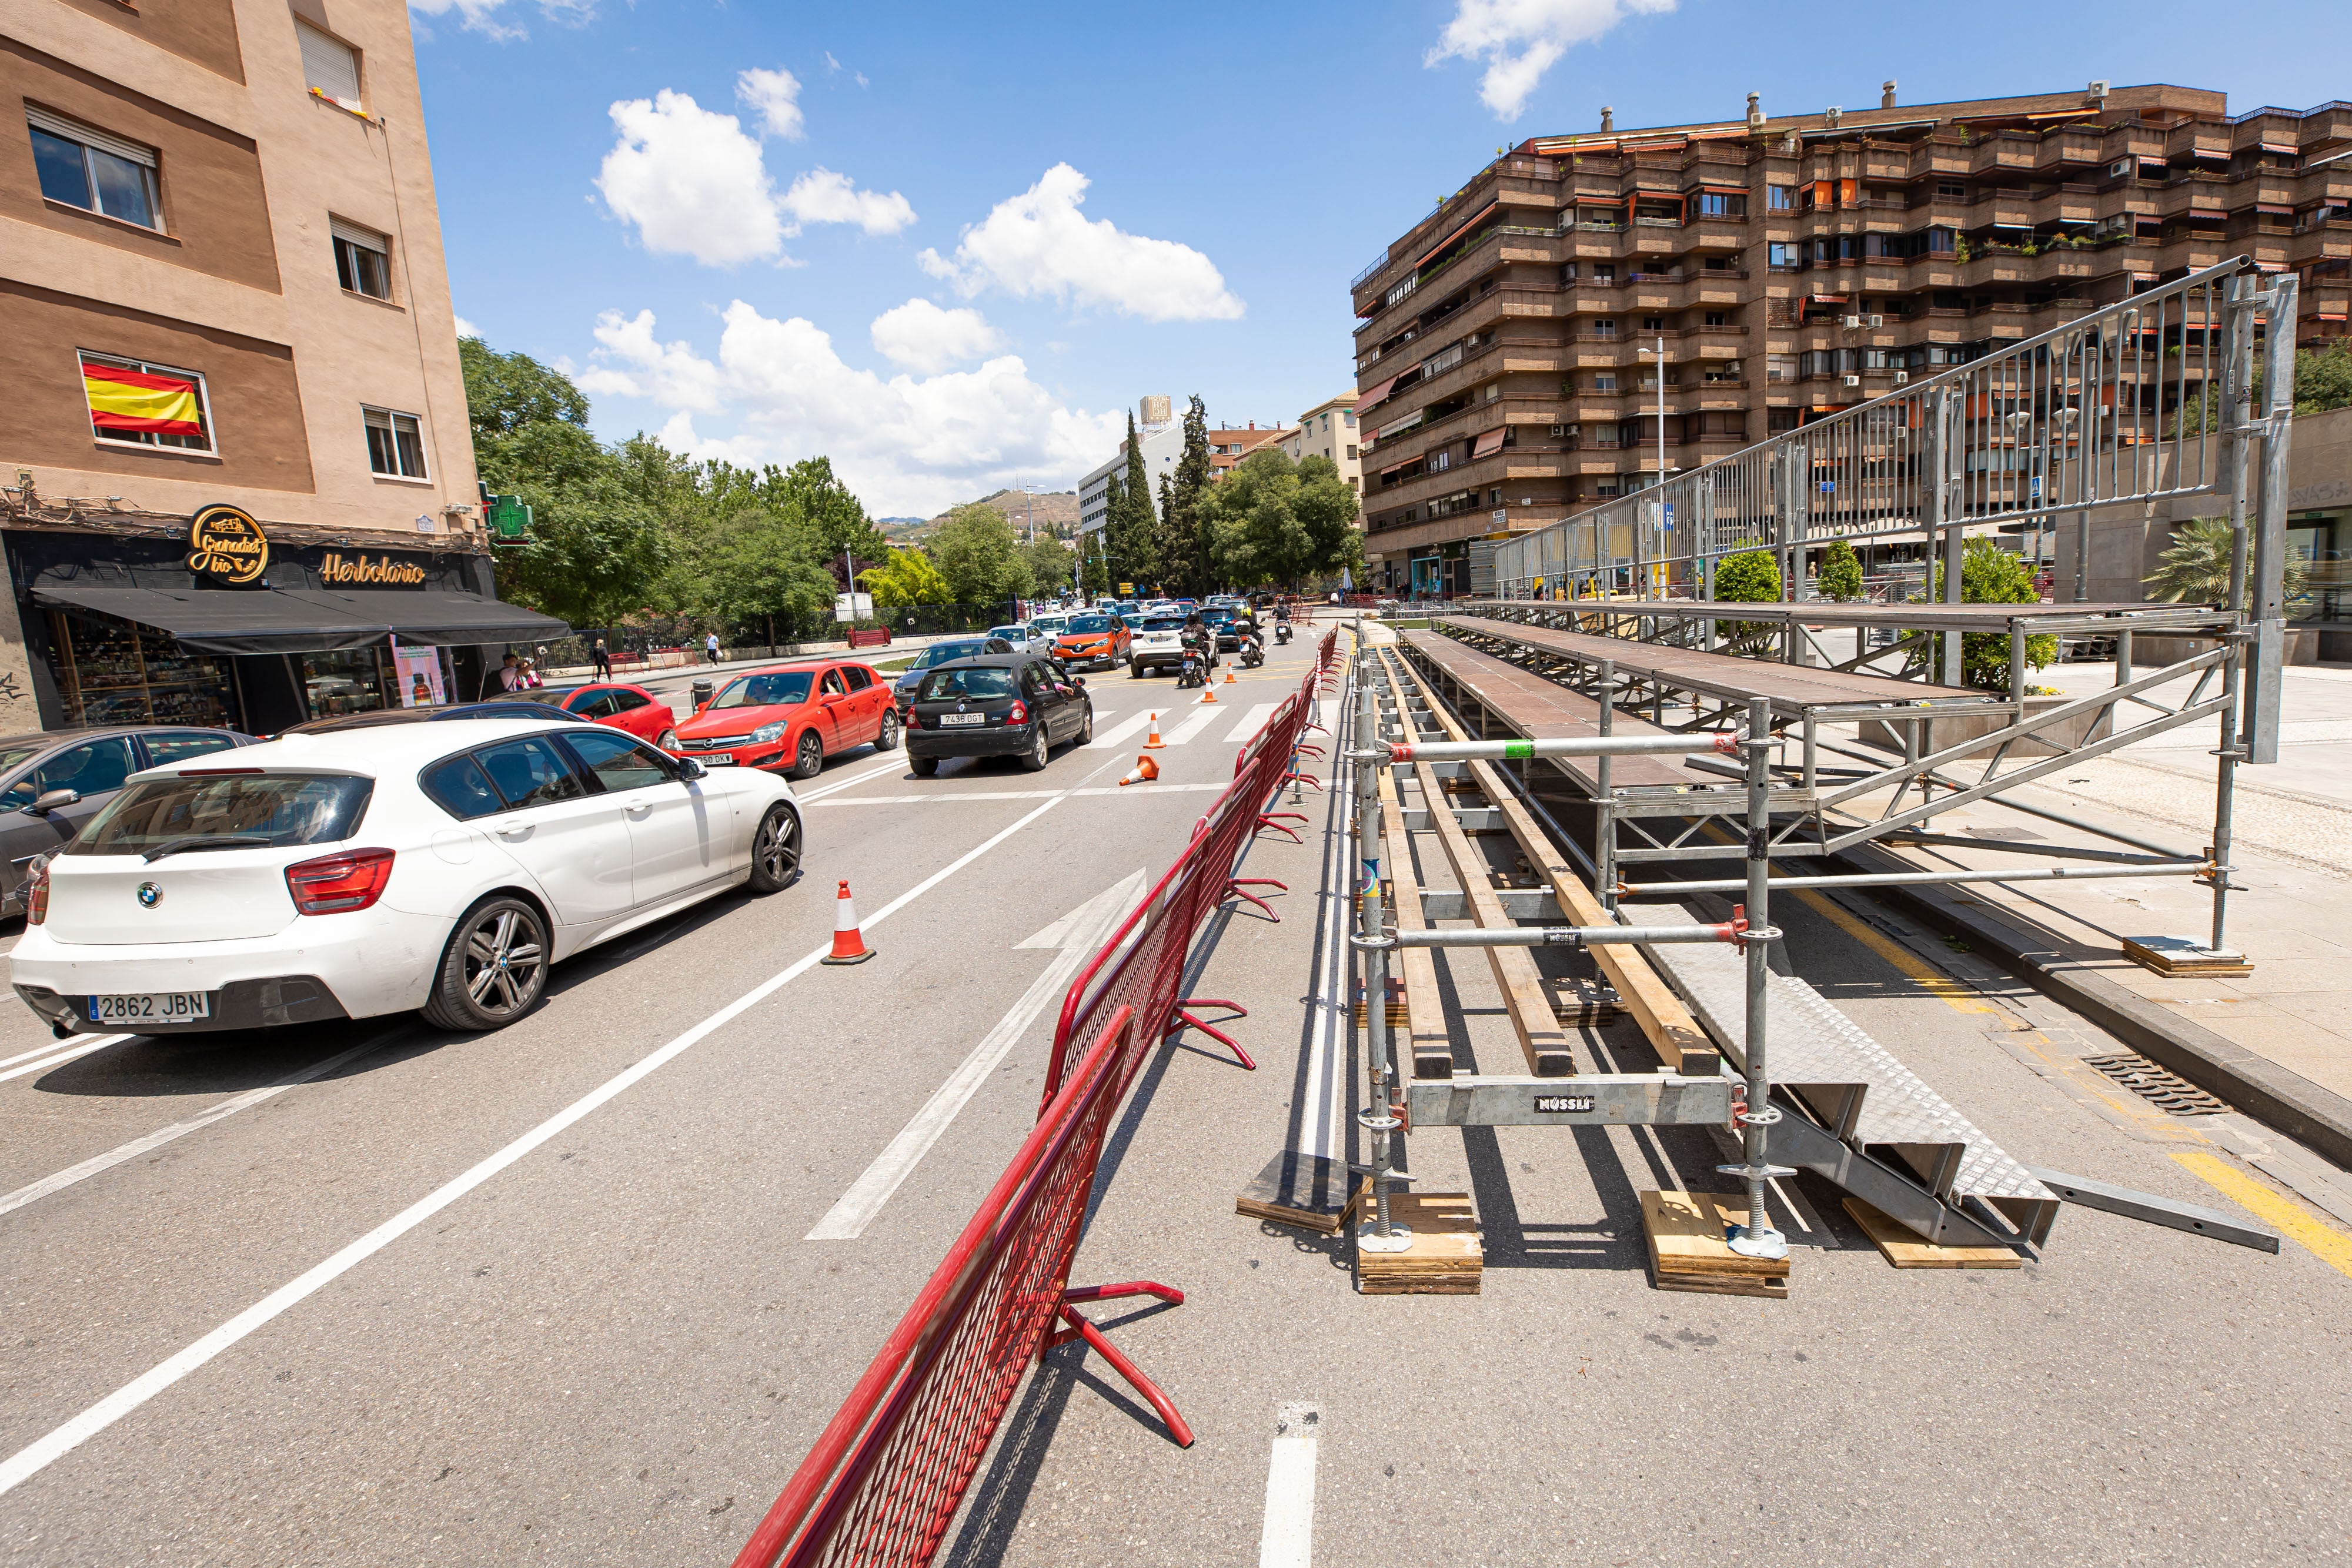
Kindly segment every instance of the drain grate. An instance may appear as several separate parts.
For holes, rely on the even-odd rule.
[[[2082,1059],[2086,1064],[2174,1116],[2188,1116],[2222,1113],[2231,1109],[2225,1103],[2135,1052]]]

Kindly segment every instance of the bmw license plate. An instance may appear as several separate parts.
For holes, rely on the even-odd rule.
[[[97,995],[88,998],[88,1014],[92,1024],[124,1026],[183,1023],[208,1019],[211,1015],[209,993],[200,991]]]
[[[953,713],[941,716],[940,721],[943,727],[968,727],[983,725],[987,716],[981,713]]]

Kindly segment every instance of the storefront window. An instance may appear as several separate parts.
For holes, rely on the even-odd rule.
[[[226,657],[182,650],[171,633],[91,612],[54,611],[50,616],[60,695],[68,725],[162,724],[226,727],[237,711],[233,678]]]
[[[371,647],[347,651],[300,654],[307,704],[311,717],[327,717],[406,706],[402,700],[399,675],[387,648]]]

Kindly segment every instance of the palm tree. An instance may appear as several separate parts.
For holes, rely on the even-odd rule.
[[[2232,531],[2226,517],[2198,517],[2180,526],[2171,545],[2160,555],[2160,570],[2142,580],[2154,590],[2152,597],[2158,601],[2222,604],[2228,599],[2232,551]],[[2290,606],[2306,597],[2307,570],[2301,552],[2290,549],[2284,563],[2284,598]]]

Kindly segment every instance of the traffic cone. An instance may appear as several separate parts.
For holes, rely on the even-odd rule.
[[[1203,695],[1200,702],[1206,705],[1215,705],[1219,702],[1214,692],[1213,685],[1206,685],[1203,691]]]
[[[820,961],[830,966],[845,966],[862,963],[874,956],[874,951],[864,945],[848,883],[843,880],[838,883],[836,918],[832,954]]]
[[[1232,668],[1228,666],[1225,672],[1224,684],[1235,684],[1235,678]]]
[[[1144,745],[1146,749],[1164,748],[1165,744],[1161,737],[1157,722],[1156,711],[1150,716],[1150,726],[1146,741]]]
[[[1139,756],[1137,767],[1118,781],[1120,787],[1156,779],[1159,775],[1159,769],[1155,761],[1147,756]]]

